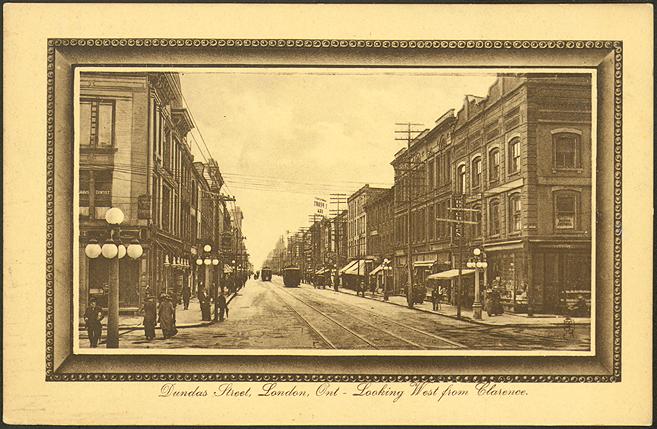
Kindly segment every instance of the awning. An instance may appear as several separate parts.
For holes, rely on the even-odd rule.
[[[375,275],[379,272],[383,270],[383,264],[382,264],[378,266],[369,273],[371,275]]]
[[[459,273],[459,269],[453,269],[445,271],[429,275],[426,280],[447,280],[452,279],[458,277]],[[462,275],[466,275],[473,274],[475,270],[469,269],[462,269],[461,271]]]
[[[358,263],[358,260],[353,260],[355,261],[352,261],[343,267],[339,272],[340,274],[344,274],[347,270],[351,269],[352,267]]]
[[[413,265],[415,268],[420,267],[432,267],[435,262],[436,261],[417,261],[413,263]]]

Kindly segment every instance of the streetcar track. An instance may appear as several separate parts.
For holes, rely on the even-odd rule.
[[[332,317],[326,314],[320,310],[295,296],[287,290],[281,289],[288,295],[294,298],[312,309],[324,317],[361,340],[377,350],[379,347],[361,335],[357,333]],[[281,287],[285,287],[283,286],[279,285]]]
[[[429,347],[424,346],[402,337],[388,330],[375,325],[368,321],[348,313],[348,317],[350,317],[368,325],[379,331],[380,331],[388,335],[398,339],[406,343],[414,346],[420,349],[428,350]],[[305,304],[310,306],[306,301],[301,301]],[[311,306],[312,308],[319,312],[324,313]],[[346,313],[343,309],[341,313]],[[299,298],[295,297],[296,298],[300,300]]]
[[[397,325],[405,328],[447,343],[460,348],[469,348],[465,345],[448,339],[425,331],[403,323],[387,318],[382,314],[378,312],[370,310],[366,308],[356,307],[364,311],[377,316],[383,318],[387,321]],[[350,315],[350,317],[357,317]],[[376,327],[380,330],[381,328]]]
[[[273,293],[278,297],[279,301],[283,302],[286,306],[294,312],[300,320],[304,323],[313,331],[320,336],[321,339],[330,347],[334,349],[338,348],[322,333],[308,320],[304,317],[295,309],[287,302],[283,299],[280,296],[277,292]],[[275,288],[271,288],[271,290],[275,290]]]

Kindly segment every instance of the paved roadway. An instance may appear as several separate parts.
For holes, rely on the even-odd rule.
[[[484,326],[343,293],[337,293],[330,289],[315,289],[307,284],[297,288],[283,288],[281,277],[274,277],[272,283],[251,279],[231,302],[229,317],[223,322],[201,327],[180,329],[178,335],[168,340],[161,339],[161,330],[157,331],[158,339],[149,342],[144,339],[142,329],[121,334],[121,348],[128,348],[291,349],[355,349],[420,350],[443,349],[512,350],[588,350],[590,345],[589,326],[576,326],[574,337],[566,336],[561,328],[528,328]]]

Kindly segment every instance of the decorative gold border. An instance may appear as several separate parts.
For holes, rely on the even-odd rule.
[[[621,328],[622,304],[621,300],[622,202],[622,111],[623,49],[621,41],[580,40],[327,40],[305,39],[169,39],[151,38],[129,39],[78,39],[54,38],[48,40],[47,59],[47,104],[46,221],[46,381],[173,381],[318,382],[489,382],[589,383],[594,382],[619,382],[621,378]],[[247,374],[177,373],[65,373],[56,371],[54,367],[55,319],[54,291],[55,285],[54,249],[55,227],[55,61],[56,47],[62,46],[94,47],[98,48],[135,47],[164,47],[189,48],[202,47],[275,48],[354,49],[364,48],[409,50],[492,49],[566,50],[603,49],[614,51],[613,101],[614,129],[614,192],[613,303],[613,368],[610,375],[456,375],[322,374],[259,373]]]

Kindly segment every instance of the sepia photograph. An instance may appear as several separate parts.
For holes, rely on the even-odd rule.
[[[522,354],[592,354],[595,299],[594,265],[595,219],[595,73],[590,70],[391,68],[282,68],[146,69],[82,67],[76,70],[76,197],[73,209],[76,222],[78,353],[102,353],[109,349],[142,350],[192,349],[206,353],[312,350],[366,355],[380,350],[420,354],[513,351]]]

